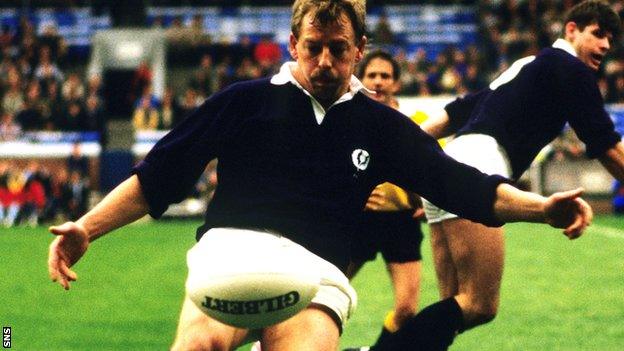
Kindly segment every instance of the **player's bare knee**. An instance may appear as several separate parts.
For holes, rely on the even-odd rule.
[[[471,327],[488,323],[495,319],[497,315],[498,311],[498,304],[490,303],[486,303],[484,304],[476,304],[471,306],[467,309],[463,311],[464,315],[465,323],[467,327]]]

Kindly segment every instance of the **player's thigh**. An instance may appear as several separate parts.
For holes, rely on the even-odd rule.
[[[262,334],[262,347],[263,351],[297,351],[301,350],[320,351],[334,351],[338,348],[340,332],[337,324],[331,316],[332,312],[326,311],[322,306],[317,307],[310,307],[300,312],[291,318],[285,321],[273,326],[265,328]]]
[[[456,295],[459,291],[458,284],[457,272],[455,268],[448,243],[448,239],[443,230],[442,222],[430,223],[430,242],[432,249],[432,255],[438,283],[439,292],[442,299],[445,299]]]
[[[187,297],[185,297],[179,319],[175,340],[172,347],[173,351],[204,350],[218,351],[225,350],[232,350],[243,343],[250,332],[245,329],[235,328],[216,321],[205,314]]]
[[[476,296],[487,301],[497,301],[498,299],[504,264],[504,237],[502,228],[492,228],[464,219],[458,218],[442,222],[443,230],[445,234],[452,261],[457,274],[459,294],[466,294],[470,296]]]

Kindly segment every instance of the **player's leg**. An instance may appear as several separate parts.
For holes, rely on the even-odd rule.
[[[457,273],[452,259],[447,236],[441,223],[430,223],[430,239],[435,270],[437,278],[440,297],[441,299],[445,299],[457,295],[459,291],[458,284]]]
[[[412,217],[413,210],[409,210],[392,213],[386,223],[390,231],[386,233],[388,240],[383,240],[381,248],[392,282],[394,292],[395,304],[393,320],[394,326],[385,324],[391,331],[395,331],[402,326],[405,321],[415,315],[418,309],[421,275],[421,246],[423,237],[420,222]]]
[[[236,328],[221,323],[209,317],[196,307],[194,303],[187,297],[185,297],[182,308],[177,329],[175,340],[171,348],[174,351],[204,350],[209,351],[219,351],[232,350],[243,343],[249,333],[248,330]]]
[[[338,347],[340,332],[338,325],[332,316],[332,312],[328,311],[323,308],[311,307],[302,311],[293,317],[285,321],[273,326],[264,329],[261,341],[263,350],[272,351],[302,350],[335,351]]]
[[[421,260],[416,261],[400,262],[390,262],[386,264],[392,281],[394,293],[395,304],[393,317],[394,331],[402,326],[405,321],[415,315],[418,309],[419,294],[420,292]]]
[[[504,237],[502,228],[492,228],[468,220],[457,218],[442,222],[443,230],[446,235],[453,262],[457,272],[459,292],[455,297],[462,310],[464,318],[464,328],[468,329],[488,322],[496,316],[500,295],[500,288],[504,263]]]

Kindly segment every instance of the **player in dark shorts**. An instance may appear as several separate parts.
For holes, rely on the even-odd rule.
[[[393,184],[386,182],[375,187],[368,200],[360,221],[356,229],[351,251],[352,261],[345,275],[351,279],[367,261],[375,260],[379,252],[383,257],[392,282],[395,304],[393,310],[389,311],[384,321],[379,339],[383,339],[390,333],[396,332],[406,320],[416,314],[419,300],[421,273],[421,244],[423,237],[420,222],[423,212],[420,197]],[[398,110],[398,103],[394,95],[399,89],[400,67],[391,55],[384,51],[378,50],[368,53],[357,68],[357,75],[367,89],[373,91],[368,94],[374,99]]]

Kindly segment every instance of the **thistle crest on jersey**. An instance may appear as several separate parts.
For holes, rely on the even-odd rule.
[[[368,166],[370,160],[370,156],[368,152],[365,150],[361,149],[357,149],[353,151],[352,156],[352,161],[354,165],[357,169],[361,171],[365,170]]]

